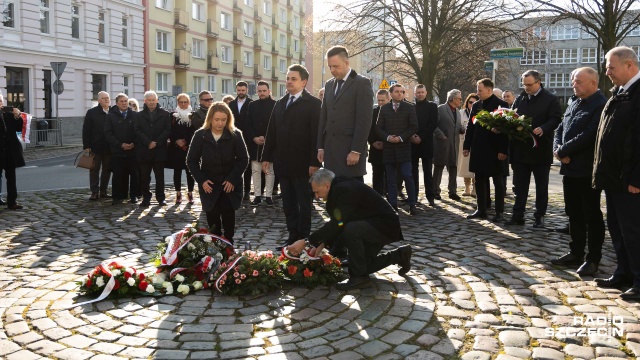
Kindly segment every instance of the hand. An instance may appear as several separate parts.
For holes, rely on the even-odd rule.
[[[155,148],[157,144],[155,141],[153,141],[149,143],[149,148],[150,150]]]
[[[417,145],[421,143],[421,138],[416,134],[414,134],[411,139],[411,142]]]
[[[383,148],[383,142],[381,141],[375,141],[372,145],[375,149],[380,150],[384,149]]]
[[[553,153],[554,157],[558,160],[560,160],[560,158],[557,152],[558,151],[554,151]]]
[[[262,170],[265,175],[267,175],[269,171],[270,164],[271,163],[267,161],[263,161],[262,164]]]
[[[316,248],[312,248],[310,251],[310,256],[316,257],[320,257],[325,246],[324,243],[322,243]]]
[[[507,159],[507,155],[502,153],[498,153],[498,160],[502,161]]]
[[[320,163],[323,163],[324,155],[324,150],[320,149],[319,149],[317,154],[317,158]]]
[[[211,193],[213,189],[214,188],[212,188],[214,184],[212,181],[208,180],[206,180],[202,185],[205,192],[206,193]]]
[[[180,147],[182,147],[186,145],[186,143],[185,139],[178,139],[177,141],[176,139],[176,144]]]
[[[459,132],[461,135],[466,133],[466,127],[462,127]]]
[[[90,153],[91,152],[91,148],[88,148],[84,149],[84,152]]]
[[[348,154],[346,161],[348,166],[352,166],[357,164],[359,162],[360,154],[359,154],[352,151]]]
[[[391,135],[389,139],[389,142],[394,143],[399,143],[400,141],[400,137],[395,135]]]
[[[628,185],[628,191],[633,194],[637,194],[640,193],[640,188],[630,185]]]
[[[541,127],[538,127],[533,130],[533,134],[534,134],[538,136],[542,136],[543,134],[543,129],[542,131]]]
[[[313,174],[320,168],[318,167],[310,166],[309,169],[309,177],[313,176]]]
[[[500,134],[500,131],[498,129],[494,128],[493,129],[492,127],[491,132],[495,134]]]
[[[463,155],[464,157],[468,157],[470,152],[468,151],[470,150],[463,150]]]
[[[233,184],[228,181],[225,181],[222,183],[224,192],[229,193],[233,191],[234,189],[234,188]]]
[[[253,139],[254,143],[258,144],[256,145],[261,145],[259,138],[260,137],[254,137]]]
[[[19,109],[17,108],[13,108],[13,114],[15,119],[19,118],[21,113]]]
[[[570,157],[567,156],[567,157],[560,158],[560,160],[563,164],[567,164],[570,163]]]
[[[296,241],[292,244],[287,247],[288,252],[292,255],[294,256],[298,256],[304,251],[306,243],[304,239],[302,239]]]
[[[265,143],[265,137],[263,136],[262,136],[258,137],[258,138],[260,142],[259,145],[264,145]]]

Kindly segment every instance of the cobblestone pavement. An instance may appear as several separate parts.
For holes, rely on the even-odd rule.
[[[505,228],[487,221],[470,221],[462,217],[472,209],[471,197],[457,203],[444,198],[439,209],[420,206],[419,216],[411,217],[403,211],[401,215],[406,241],[414,246],[413,268],[406,279],[397,275],[396,265],[374,274],[374,288],[344,293],[333,288],[306,289],[292,286],[260,297],[227,297],[204,290],[183,297],[165,296],[101,302],[63,310],[78,300],[75,282],[103,260],[112,258],[151,272],[149,259],[157,243],[170,233],[200,219],[200,203],[141,210],[131,205],[110,206],[110,201],[88,202],[85,189],[65,192],[39,192],[20,195],[26,210],[18,212],[0,211],[0,358],[25,360],[39,358],[82,359],[154,358],[163,359],[309,359],[491,359],[555,359],[630,358],[640,355],[640,304],[619,300],[619,290],[596,289],[590,278],[580,279],[574,270],[552,267],[547,260],[568,250],[568,236],[531,229],[531,220],[523,227]],[[237,243],[249,241],[260,250],[273,248],[285,234],[283,209],[262,206],[238,210]],[[574,327],[574,316],[605,316],[608,312],[623,318],[623,336],[548,336],[544,328],[564,329]],[[565,221],[558,194],[552,195],[548,227],[559,226]],[[608,238],[601,267],[604,275],[610,274],[616,261]],[[323,208],[316,203],[315,226],[323,222]],[[168,191],[170,202],[175,194]]]

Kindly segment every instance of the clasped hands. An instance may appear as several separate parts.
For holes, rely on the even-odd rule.
[[[210,193],[213,191],[213,187],[214,183],[210,180],[206,180],[203,184],[202,186],[205,193]],[[233,184],[228,181],[225,181],[222,183],[224,192],[229,193],[234,190],[234,188]]]
[[[290,254],[294,256],[299,256],[305,249],[306,245],[306,241],[303,239],[301,239],[288,246],[287,248]],[[311,247],[309,252],[309,256],[316,257],[321,254],[321,253],[324,248],[324,242],[317,247]]]

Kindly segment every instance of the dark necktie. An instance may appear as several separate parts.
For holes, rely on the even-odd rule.
[[[338,83],[337,88],[335,94],[336,95],[338,95],[340,93],[343,83],[344,85],[345,80],[338,80]]]
[[[398,106],[399,108],[399,103],[395,103],[394,101],[393,106],[394,112],[397,112]]]
[[[122,111],[122,115],[124,119],[125,117],[126,119],[127,111]]]
[[[295,100],[295,96],[291,96],[289,99],[289,101],[286,106],[286,110]]]

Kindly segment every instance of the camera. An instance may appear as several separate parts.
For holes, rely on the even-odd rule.
[[[13,113],[13,111],[14,107],[12,107],[6,106],[8,107],[3,107],[2,110],[4,113]]]

